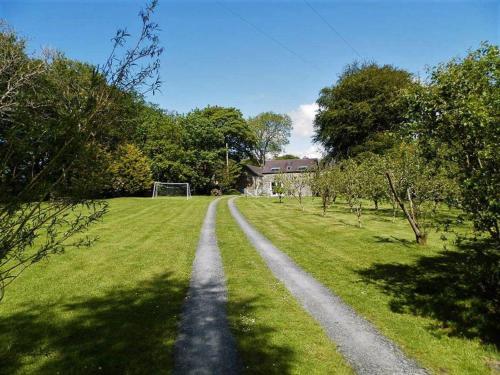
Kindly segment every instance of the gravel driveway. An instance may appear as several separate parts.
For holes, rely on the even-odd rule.
[[[337,296],[297,265],[254,228],[247,221],[237,209],[233,198],[228,202],[231,213],[253,245],[260,254],[276,277],[280,280],[310,314],[320,323],[331,340],[336,344],[338,349],[358,374],[426,374],[426,372],[413,361],[406,357],[398,347],[377,331],[375,327],[357,314]]]
[[[189,292],[184,305],[179,334],[175,346],[175,374],[234,374],[239,373],[239,366],[235,342],[229,329],[226,314],[227,293],[222,263],[215,232],[216,210],[219,198],[210,204],[202,227],[201,234],[193,266]]]

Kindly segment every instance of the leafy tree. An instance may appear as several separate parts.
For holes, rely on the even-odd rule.
[[[117,150],[112,157],[112,161],[109,168],[111,181],[111,190],[114,195],[132,195],[146,190],[150,188],[152,183],[152,178],[150,166],[150,162],[135,145],[129,144],[119,145]]]
[[[385,161],[382,156],[368,152],[359,154],[357,158],[360,162],[364,173],[365,185],[365,193],[367,198],[373,201],[375,209],[378,211],[379,203],[387,198],[389,193],[384,173],[385,171]]]
[[[255,117],[249,119],[248,121],[255,134],[256,144],[253,151],[253,156],[260,166],[264,166],[268,154],[272,153],[277,154],[283,151],[283,147],[289,143],[289,139],[291,134],[292,124],[291,118],[285,114],[279,114],[272,112],[266,112],[260,114]]]
[[[340,169],[338,165],[331,166],[325,166],[322,168],[318,168],[311,177],[311,185],[313,193],[317,195],[321,198],[323,216],[326,216],[327,209],[333,204],[334,204],[340,191],[341,173]]]
[[[409,110],[408,119],[409,127],[412,137],[417,139],[427,160],[441,159],[457,166],[455,177],[459,180],[460,194],[460,206],[472,220],[477,231],[488,232],[496,241],[500,240],[499,220],[500,210],[500,162],[498,151],[500,147],[500,133],[498,128],[500,120],[500,56],[498,46],[483,44],[479,49],[471,52],[464,59],[455,59],[431,70],[429,80],[424,86],[416,86],[407,96]]]
[[[240,176],[241,172],[241,167],[238,163],[233,160],[229,159],[227,165],[224,163],[220,163],[220,165],[216,171],[215,176],[216,181],[215,184],[219,187],[221,192],[223,193],[235,187],[236,182]]]
[[[412,229],[415,235],[416,242],[422,245],[426,244],[428,235],[428,231],[432,224],[436,211],[435,200],[445,200],[450,193],[447,188],[447,184],[442,182],[446,180],[446,171],[436,167],[421,157],[416,146],[412,144],[402,144],[400,147],[392,151],[387,158],[387,164],[386,177],[393,197],[402,210]]]
[[[361,229],[362,225],[361,219],[363,199],[366,194],[366,182],[365,177],[366,177],[364,168],[355,159],[347,159],[342,162],[340,166],[342,173],[340,182],[341,192],[346,198],[351,211],[355,214],[358,222],[358,225]]]
[[[3,26],[0,30],[0,236],[0,300],[3,296],[4,289],[27,267],[52,254],[59,253],[69,246],[89,245],[89,239],[70,240],[75,234],[83,232],[106,213],[106,202],[88,199],[96,193],[96,188],[103,180],[100,171],[105,171],[106,149],[112,150],[118,143],[116,130],[126,125],[124,105],[130,101],[136,88],[148,85],[149,79],[157,70],[158,65],[141,65],[151,55],[144,52],[149,43],[157,45],[158,40],[154,28],[148,27],[155,4],[142,13],[144,36],[130,51],[142,49],[138,54],[134,52],[115,66],[110,66],[106,73],[96,67],[72,61],[55,52],[46,52],[39,58],[29,58],[24,51],[25,43],[11,30]]]
[[[404,110],[403,103],[399,99],[401,92],[412,84],[411,76],[408,72],[388,65],[380,66],[373,63],[359,64],[355,63],[346,67],[334,86],[323,88],[317,101],[319,109],[315,119],[315,131],[314,140],[322,145],[330,157],[337,158],[352,156],[357,152],[366,151],[382,152],[393,145],[390,132],[398,129],[404,118]],[[366,150],[362,147],[367,143]]]
[[[217,106],[208,106],[201,110],[200,114],[210,120],[214,127],[218,129],[223,135],[224,141],[223,148],[227,143],[229,158],[238,161],[246,158],[251,157],[253,148],[256,142],[255,135],[248,123],[243,117],[241,111],[235,108],[229,108]]]
[[[292,154],[285,154],[283,155],[279,155],[274,157],[275,160],[285,160],[296,159],[300,159],[300,157]]]
[[[304,210],[303,200],[306,189],[310,188],[309,178],[300,173],[290,173],[283,174],[279,184],[283,187],[284,195],[292,197],[298,201],[301,210]]]
[[[275,176],[274,181],[273,189],[273,193],[278,195],[279,203],[282,203],[284,197],[286,193],[285,187],[286,181],[285,182],[286,176],[285,172],[280,172]]]

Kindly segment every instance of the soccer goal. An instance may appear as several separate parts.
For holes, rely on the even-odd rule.
[[[174,183],[154,182],[152,198],[155,198],[159,196],[183,196],[189,199],[191,195],[189,183]]]

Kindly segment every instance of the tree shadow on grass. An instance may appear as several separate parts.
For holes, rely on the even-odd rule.
[[[416,245],[415,241],[410,241],[410,240],[393,236],[388,237],[386,236],[375,235],[374,238],[375,238],[375,242],[380,243],[398,243],[406,247],[412,247]]]
[[[487,343],[491,343],[499,347],[500,339],[500,260],[499,252],[491,243],[477,242],[473,244],[469,243],[460,245],[457,251],[444,251],[434,256],[421,257],[416,263],[411,265],[396,263],[386,264],[378,263],[367,269],[357,270],[365,281],[376,285],[393,297],[389,306],[393,312],[405,313],[434,318],[440,323],[429,328],[437,335],[460,336],[470,338],[478,338]]]
[[[173,279],[168,273],[144,282],[131,289],[115,289],[101,297],[79,298],[62,305],[57,304],[36,306],[28,306],[23,310],[8,316],[0,317],[0,359],[3,371],[10,373],[17,371],[23,372],[23,365],[28,361],[36,362],[37,372],[44,373],[79,374],[99,372],[106,373],[168,373],[172,366],[173,342],[176,334],[178,314],[187,289],[187,282]]]
[[[280,345],[273,343],[272,337],[276,329],[271,327],[263,322],[256,322],[252,317],[256,309],[263,309],[264,297],[254,297],[236,302],[232,302],[228,307],[230,314],[230,323],[231,329],[237,340],[238,344],[238,349],[241,359],[243,373],[250,374],[274,374],[278,375],[291,373],[291,367],[295,354],[292,348],[288,346]]]
[[[100,373],[155,374],[172,373],[174,344],[178,331],[180,314],[188,286],[188,281],[175,279],[169,274],[162,274],[131,288],[116,288],[103,296],[86,298],[80,297],[65,304],[31,305],[6,316],[0,316],[0,374],[25,373],[27,365],[37,373],[58,374],[79,374]],[[277,371],[265,371],[261,373],[287,373],[291,353],[289,349],[276,346],[268,340],[272,329],[263,324],[259,324],[253,327],[244,347],[246,357],[260,363],[268,370],[274,365]],[[236,311],[252,312],[253,307],[252,300],[230,305]]]

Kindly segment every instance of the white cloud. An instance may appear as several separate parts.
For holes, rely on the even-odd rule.
[[[298,156],[302,158],[306,157],[309,158],[317,158],[319,159],[323,157],[324,152],[322,148],[320,146],[316,145],[311,145],[306,151],[302,152],[298,152],[297,155]]]
[[[315,102],[310,104],[302,104],[296,109],[288,113],[292,120],[293,125],[293,129],[292,134],[296,136],[311,136],[313,133],[313,124],[316,113],[318,109],[318,106]]]

